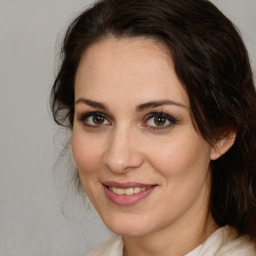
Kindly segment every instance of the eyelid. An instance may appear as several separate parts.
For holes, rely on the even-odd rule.
[[[146,117],[146,121],[147,120],[153,117],[159,117],[157,116],[163,117],[167,119],[172,122],[177,122],[178,120],[170,115],[163,112],[151,112],[153,113],[149,113]]]
[[[142,125],[143,126],[151,129],[158,130],[165,129],[169,128],[177,123],[180,120],[178,120],[170,115],[162,112],[151,112],[153,113],[149,113],[145,118],[145,120]],[[169,121],[170,123],[170,124],[162,126],[154,126],[146,125],[145,123],[149,121],[151,118],[155,118],[156,117],[162,117]]]
[[[78,114],[78,118],[76,118],[86,126],[86,127],[99,128],[103,126],[106,126],[106,124],[102,124],[96,125],[98,124],[92,125],[91,125],[85,122],[85,118],[86,119],[90,117],[92,117],[96,115],[100,116],[106,119],[110,124],[111,126],[111,122],[109,117],[103,113],[98,111],[88,111],[90,112],[86,112],[84,113]]]
[[[168,114],[161,112],[151,112],[144,117],[144,120],[142,124],[143,127],[155,130],[162,130],[167,129],[176,124],[179,120]],[[101,128],[104,126],[108,126],[112,125],[112,123],[111,118],[107,115],[101,112],[97,111],[91,111],[87,112],[82,112],[80,115],[78,112],[77,116],[77,120],[81,122],[84,126],[91,128]],[[152,118],[157,118],[155,117],[160,117],[166,119],[169,123],[170,124],[165,124],[162,126],[154,125],[150,125],[146,123]],[[96,115],[102,117],[109,123],[107,124],[89,124],[89,122],[85,120]]]

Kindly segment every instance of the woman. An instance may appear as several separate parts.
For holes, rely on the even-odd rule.
[[[88,255],[188,255],[256,255],[256,222],[255,176],[256,158],[256,96],[247,52],[238,33],[230,21],[212,4],[205,0],[139,0],[103,0],[84,12],[70,25],[63,43],[63,60],[52,90],[52,111],[56,122],[72,130],[72,148],[79,175],[78,179],[90,200],[108,228],[118,235]]]

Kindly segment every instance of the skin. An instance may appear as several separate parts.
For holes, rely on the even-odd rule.
[[[195,129],[192,122],[189,101],[187,94],[176,75],[171,57],[166,48],[157,42],[144,38],[122,39],[108,38],[93,45],[84,52],[76,74],[75,87],[75,113],[72,137],[72,147],[74,158],[78,168],[82,184],[88,197],[103,220],[110,230],[123,236],[124,244],[124,255],[185,255],[204,241],[218,228],[208,209],[211,178],[210,161],[216,159],[228,149],[232,143],[221,142],[213,148],[207,143]],[[127,182],[136,182],[146,184],[156,184],[155,189],[145,198],[132,206],[124,206],[116,205],[107,198],[102,183],[106,181]],[[164,113],[178,120],[174,123],[164,119],[160,126],[153,118],[148,116],[153,112]],[[92,116],[84,118],[84,114],[97,111],[104,115],[100,124],[94,121]],[[141,104],[170,100],[175,104],[164,104],[157,106],[150,104],[140,108]]]

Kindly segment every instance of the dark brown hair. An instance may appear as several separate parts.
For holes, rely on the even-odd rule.
[[[74,82],[77,68],[83,53],[90,45],[109,37],[123,38],[128,37],[138,37],[153,38],[166,46],[170,50],[176,72],[188,95],[195,124],[203,138],[211,144],[232,132],[236,132],[236,139],[234,144],[228,152],[218,159],[212,162],[212,183],[210,204],[210,209],[215,220],[221,226],[230,225],[236,228],[240,234],[248,234],[255,243],[256,237],[256,107],[256,95],[247,51],[237,30],[230,20],[225,17],[213,4],[206,0],[102,0],[76,18],[67,30],[62,49],[62,60],[60,69],[53,86],[51,96],[52,111],[54,119],[59,125],[72,129],[74,114]]]

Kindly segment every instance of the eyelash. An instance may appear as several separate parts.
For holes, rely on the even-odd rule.
[[[171,126],[176,124],[178,120],[167,114],[160,112],[153,112],[146,116],[146,120],[143,124],[143,126],[146,126],[151,129],[156,130],[161,130],[169,128]],[[154,122],[156,118],[162,118],[166,121],[166,120],[170,123],[167,125],[166,126],[164,122],[164,126],[154,126],[150,125],[148,126],[144,124],[149,121],[152,118],[154,118]]]
[[[91,117],[96,117],[105,118],[103,119],[108,120],[107,116],[100,112],[89,112],[87,113],[81,114],[78,118],[78,120],[82,122],[85,126],[95,128],[99,128],[103,126],[105,124],[96,124],[92,125],[88,123],[87,119]],[[109,120],[108,122],[110,122]]]
[[[145,117],[145,120],[142,125],[144,127],[155,130],[163,130],[168,128],[173,125],[175,125],[178,121],[178,120],[167,114],[160,112],[152,112]],[[90,112],[82,114],[78,117],[78,119],[79,121],[83,123],[84,126],[94,128],[100,128],[105,125],[110,125],[112,124],[111,123],[106,115],[100,112]],[[152,118],[154,118],[153,122],[154,122],[156,118],[160,118],[164,119],[164,125],[160,126],[154,126],[145,124]],[[93,125],[89,124],[87,119],[91,117],[99,117],[104,119],[102,120],[104,120],[102,124],[95,124]],[[108,121],[110,124],[104,124],[105,121]],[[167,120],[169,123],[170,124],[166,125],[165,124]]]

